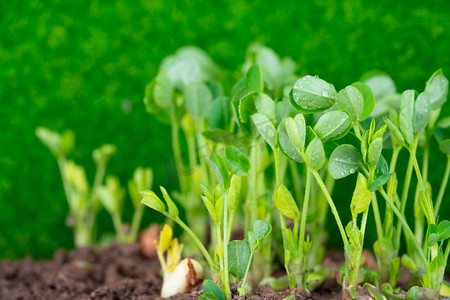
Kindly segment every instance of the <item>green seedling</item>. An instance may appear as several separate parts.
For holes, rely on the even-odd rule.
[[[50,150],[57,160],[62,180],[65,193],[70,208],[69,223],[74,229],[74,239],[76,247],[94,245],[96,241],[96,214],[100,210],[101,206],[98,194],[98,190],[102,184],[104,177],[107,164],[110,158],[116,151],[115,145],[104,145],[93,151],[93,158],[96,165],[96,170],[94,182],[92,188],[88,184],[84,168],[75,164],[75,163],[67,158],[72,151],[75,145],[75,137],[73,131],[65,131],[62,135],[43,127],[36,128],[36,135]]]

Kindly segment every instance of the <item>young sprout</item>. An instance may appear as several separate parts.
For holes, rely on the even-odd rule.
[[[62,135],[43,127],[36,128],[36,135],[50,150],[57,160],[62,180],[65,193],[70,209],[70,223],[74,228],[74,238],[76,247],[87,246],[95,244],[96,226],[96,215],[101,207],[98,197],[98,189],[102,184],[107,164],[110,158],[116,151],[115,145],[104,145],[93,151],[93,156],[96,166],[96,170],[94,183],[91,189],[88,183],[84,168],[67,159],[67,157],[73,150],[75,143],[75,137],[73,131],[65,131]]]
[[[189,258],[182,260],[181,259],[183,244],[179,244],[177,238],[173,239],[173,234],[172,229],[169,225],[165,224],[161,232],[159,241],[155,240],[157,252],[163,274],[163,284],[161,290],[161,296],[165,298],[180,293],[190,292],[197,282],[203,278],[203,269],[199,262]],[[167,253],[165,258],[163,255]]]

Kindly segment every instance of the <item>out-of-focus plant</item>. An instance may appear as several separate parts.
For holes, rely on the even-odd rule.
[[[66,131],[60,134],[43,127],[36,128],[36,135],[50,150],[57,160],[61,176],[66,197],[69,205],[70,213],[68,219],[68,223],[74,230],[74,240],[76,246],[85,246],[94,245],[96,241],[96,215],[101,207],[98,195],[98,190],[102,183],[104,177],[107,164],[111,157],[116,151],[115,145],[104,145],[93,151],[93,158],[96,165],[96,170],[94,182],[92,188],[89,185],[85,173],[85,169],[67,158],[72,151],[75,145],[75,134],[71,131]]]

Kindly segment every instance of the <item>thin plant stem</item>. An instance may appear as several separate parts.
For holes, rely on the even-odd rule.
[[[306,226],[307,214],[309,202],[310,195],[311,177],[311,173],[308,169],[306,180],[305,196],[304,199],[302,211],[301,222],[299,236],[299,248],[300,248],[302,253],[303,253],[303,249],[302,245],[304,241],[305,237]]]
[[[135,209],[132,221],[131,226],[129,237],[129,242],[133,242],[136,241],[140,226],[143,214],[143,207],[145,206],[140,205],[139,206],[135,208]]]
[[[117,213],[113,213],[112,216],[113,224],[116,232],[117,238],[118,241],[123,242],[124,242],[124,237],[122,227],[122,222],[120,217]]]
[[[224,267],[225,268],[224,273],[224,284],[225,294],[227,299],[231,299],[231,295],[229,283],[228,264],[228,231],[228,194],[226,191],[224,194],[224,201],[223,232],[224,230],[223,235],[224,239],[223,243]]]
[[[375,192],[372,192],[372,206],[374,211],[374,215],[378,240],[382,242],[383,236],[383,232],[380,213],[377,200]],[[373,182],[375,168],[371,168],[369,175],[368,185],[370,186]]]
[[[434,212],[435,210],[435,218],[439,217],[438,216],[438,214],[443,198],[446,188],[449,179],[450,171],[450,156],[447,157],[447,162],[445,171],[437,198],[436,200],[435,207]]]
[[[164,213],[165,216],[170,218],[176,222],[178,224],[189,234],[193,241],[197,246],[200,250],[204,256],[211,270],[211,274],[213,274],[215,264],[214,264],[213,260],[207,250],[203,245],[202,243],[192,230],[181,220],[178,216],[174,218],[169,215],[170,214]]]
[[[425,265],[427,264],[427,260],[419,243],[415,237],[404,217],[389,197],[383,189],[379,188],[378,190],[391,208],[397,216],[400,222],[401,222],[406,233],[414,244],[416,248],[416,250],[419,254],[419,256],[424,264]]]
[[[252,249],[251,253],[250,258],[247,264],[245,274],[243,279],[241,283],[241,287],[239,289],[239,296],[243,296],[245,293],[245,283],[246,283],[249,271],[249,269],[250,269],[254,254],[254,252]],[[259,242],[258,240],[256,247],[255,245],[255,249],[256,248]]]
[[[317,182],[323,193],[324,193],[331,210],[334,216],[340,232],[343,242],[345,247],[347,247],[349,242],[340,218],[335,205],[327,189],[320,176],[317,172],[316,170],[312,170],[312,174],[313,174]]]
[[[225,279],[224,273],[225,271],[223,257],[223,251],[220,251],[219,256],[220,270],[220,274],[222,277],[222,281],[224,277]],[[222,242],[221,233],[221,229],[220,224],[216,224],[217,230],[216,228],[217,237],[217,241],[220,245]],[[222,247],[219,247],[219,249],[222,249]]]
[[[406,173],[404,181],[402,193],[400,203],[400,213],[403,215],[405,211],[407,198],[408,198],[408,194],[412,177],[413,167],[412,155],[410,153],[410,156]],[[400,244],[400,240],[401,234],[402,224],[399,219],[399,222],[397,226],[396,237],[395,241],[397,246],[401,245]]]

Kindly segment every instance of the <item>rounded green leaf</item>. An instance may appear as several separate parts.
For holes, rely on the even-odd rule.
[[[167,109],[171,107],[174,102],[173,98],[174,88],[168,76],[165,72],[160,72],[155,79],[155,83],[153,92],[154,100],[157,106],[161,108]]]
[[[215,176],[219,183],[222,187],[226,188],[229,186],[230,178],[230,174],[226,164],[223,158],[220,154],[216,153],[213,153],[211,157],[210,162],[211,168]]]
[[[424,91],[423,93],[419,94],[419,95],[414,105],[413,120],[413,129],[415,133],[422,131],[426,126],[429,120],[431,111],[430,104],[429,100]]]
[[[363,96],[357,88],[353,86],[348,86],[345,88],[338,92],[336,103],[336,108],[346,111],[352,118],[353,122],[360,120],[364,110],[364,100]]]
[[[165,213],[166,209],[165,205],[153,191],[147,191],[149,190],[145,191],[141,191],[140,194],[142,198],[142,199],[141,203],[153,209],[162,213]]]
[[[326,158],[324,149],[322,141],[320,139],[316,137],[311,142],[308,146],[306,150],[305,155],[311,168],[315,170],[319,170],[320,169],[324,166],[326,162]]]
[[[203,285],[203,290],[205,294],[211,294],[215,296],[217,300],[225,300],[225,296],[224,296],[222,291],[214,281],[210,280],[204,280]]]
[[[356,82],[351,85],[352,86],[356,88],[357,88],[363,97],[364,105],[363,111],[361,115],[360,116],[359,121],[362,121],[366,119],[370,115],[374,108],[375,102],[374,94],[373,93],[370,87],[366,84],[362,82]]]
[[[270,234],[272,229],[271,225],[267,222],[260,220],[256,220],[253,226],[253,231],[255,235],[255,238],[259,241],[263,240],[265,238]]]
[[[386,173],[388,174],[384,174],[379,177],[376,178],[370,186],[369,189],[371,191],[375,191],[380,187],[384,185],[391,177],[394,174],[392,173]]]
[[[369,206],[371,202],[371,194],[367,187],[367,181],[365,177],[360,173],[358,173],[358,176],[356,185],[352,198],[351,204],[351,208],[352,214],[356,215],[361,213],[365,211]]]
[[[435,110],[439,108],[447,101],[448,89],[449,84],[448,80],[443,73],[444,72],[440,69],[434,73],[426,83],[425,92],[430,103],[431,109]]]
[[[306,124],[304,116],[301,114],[299,114],[294,117],[294,119],[290,118],[287,119],[286,126],[286,131],[290,140],[294,143],[296,147],[302,151],[304,150],[306,137]]]
[[[450,155],[450,139],[442,141],[439,145],[439,149],[445,154]]]
[[[273,124],[269,118],[262,114],[258,113],[251,115],[251,118],[255,126],[260,134],[267,143],[273,148],[276,146],[277,132]]]
[[[245,84],[247,92],[263,92],[264,88],[264,82],[261,70],[257,64],[255,64],[251,66],[247,72],[245,80]]]
[[[450,221],[446,220],[440,222],[437,228],[437,232],[435,233],[439,234],[439,238],[438,241],[442,241],[450,238]]]
[[[278,186],[275,192],[275,205],[279,212],[284,216],[291,219],[298,219],[300,214],[299,210],[295,201],[291,194],[285,185],[281,184],[283,185]]]
[[[372,71],[367,73],[362,76],[362,81],[370,88],[373,93],[376,102],[378,102],[387,96],[391,95],[396,93],[396,89],[395,84],[391,77],[383,72],[376,71]]]
[[[329,160],[328,165],[328,170],[330,174],[334,179],[338,179],[343,178],[351,174],[355,173],[360,166],[362,160],[360,152],[357,148],[352,145],[346,144],[337,147],[332,153]]]
[[[276,105],[272,98],[270,98],[267,94],[261,93],[259,93],[255,96],[254,101],[255,107],[257,112],[264,115],[272,121],[276,121]]]
[[[248,231],[248,237],[249,245],[252,250],[252,251],[256,250],[256,248],[258,240],[257,240],[255,235],[252,231]]]
[[[228,255],[229,270],[231,274],[237,278],[241,279],[245,276],[245,272],[251,256],[251,251],[248,242],[245,240],[239,241],[241,240],[234,240],[227,245]]]
[[[351,121],[349,116],[346,112],[339,110],[326,113],[320,117],[314,128],[314,130],[318,137],[324,142],[341,138],[350,130],[351,126]]]
[[[332,106],[336,102],[337,93],[333,85],[317,77],[313,77],[308,75],[297,80],[292,89],[290,95],[290,100],[293,107],[298,111],[304,113],[312,113],[324,111]]]
[[[184,103],[186,111],[190,114],[193,119],[199,119],[208,118],[211,104],[213,100],[211,91],[207,85],[203,83],[197,82],[199,83],[192,83],[186,86],[184,93]]]

